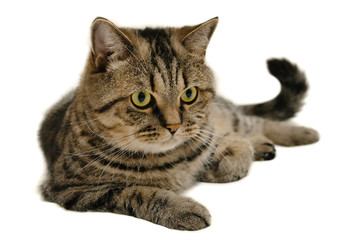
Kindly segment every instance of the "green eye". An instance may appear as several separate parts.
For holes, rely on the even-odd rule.
[[[197,89],[196,87],[192,87],[188,89],[183,92],[181,96],[181,99],[184,103],[189,104],[193,103],[196,99],[198,94]]]
[[[145,108],[149,107],[149,106],[151,102],[151,97],[150,93],[144,91],[140,91],[131,95],[131,99],[133,104],[137,107],[141,109],[145,109]]]

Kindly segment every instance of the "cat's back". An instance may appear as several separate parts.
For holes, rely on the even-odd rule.
[[[64,121],[66,113],[74,98],[76,90],[72,90],[72,91],[65,95],[61,100],[51,107],[51,108],[47,113],[45,118],[41,125],[39,132],[39,138],[41,147],[45,154],[46,159],[48,163],[48,166],[52,165],[51,163],[56,159],[59,152],[57,148],[56,140],[59,136],[59,132],[60,133],[65,131],[60,131],[66,123]]]

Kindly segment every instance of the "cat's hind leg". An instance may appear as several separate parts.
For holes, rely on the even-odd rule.
[[[208,162],[205,166],[203,171],[199,174],[198,179],[200,181],[207,182],[211,182],[222,183],[235,181],[240,179],[246,176],[251,165],[254,159],[254,149],[252,144],[249,140],[242,137],[238,135],[227,135],[218,141],[214,147],[215,148]]]
[[[317,131],[313,129],[305,127],[295,125],[291,123],[287,122],[281,122],[277,121],[265,120],[263,127],[263,133],[266,137],[270,139],[276,144],[284,146],[293,146],[304,145],[314,143],[319,140],[319,135]]]

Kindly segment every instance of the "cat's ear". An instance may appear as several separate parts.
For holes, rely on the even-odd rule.
[[[187,50],[201,57],[205,57],[206,50],[212,35],[216,28],[218,21],[218,17],[209,20],[199,25],[190,27],[187,26],[182,28],[179,30],[180,34],[180,40]]]
[[[97,68],[100,70],[105,70],[106,67],[111,60],[123,60],[130,56],[131,52],[133,49],[133,45],[125,29],[123,30],[116,27],[113,23],[106,19],[98,17],[94,20],[92,24],[91,31],[92,53],[92,59],[95,66]]]

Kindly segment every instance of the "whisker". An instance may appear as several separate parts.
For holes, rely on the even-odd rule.
[[[200,132],[210,134],[211,135],[222,139],[224,137],[222,136],[221,136],[217,134],[216,134],[213,132],[201,129],[200,128]]]
[[[112,154],[117,155],[117,157],[123,156],[122,155],[118,155],[119,152],[123,152],[123,154],[126,152],[126,148],[133,144],[127,138],[123,138],[123,142],[120,144],[115,145],[112,147],[104,151],[98,148],[95,148],[90,151],[94,151],[98,150],[99,151],[93,154],[89,154],[88,156],[98,155],[99,156],[92,161],[87,164],[83,167],[78,170],[75,174],[75,176],[85,169],[85,168],[89,167],[93,165],[97,162],[99,162],[104,155],[106,156],[116,149],[118,150],[114,153]],[[121,148],[125,148],[125,150],[123,149],[119,149]],[[129,135],[128,137],[130,137]],[[130,143],[132,144],[129,144]]]
[[[82,126],[86,124],[87,123],[91,123],[99,119],[103,118],[103,117],[101,114],[100,116],[92,119],[87,119],[83,121],[70,122],[70,125],[74,125],[76,124],[78,126]]]

